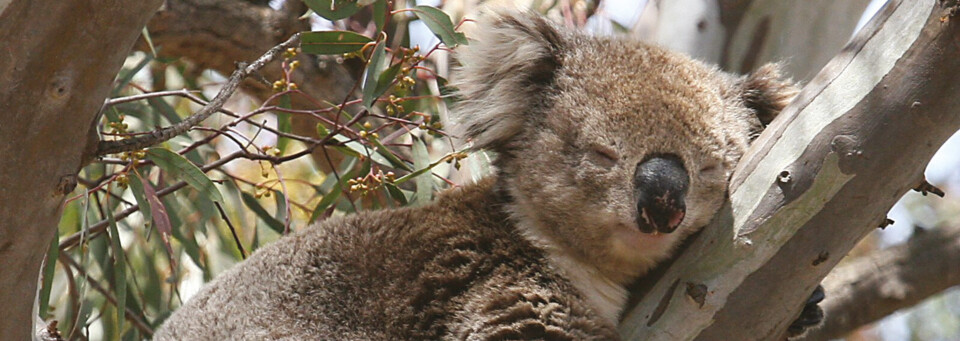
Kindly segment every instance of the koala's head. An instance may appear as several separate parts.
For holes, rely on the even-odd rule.
[[[500,178],[513,200],[511,208],[528,235],[547,246],[569,251],[582,261],[631,277],[644,272],[655,262],[667,256],[681,239],[707,224],[724,201],[729,176],[750,141],[782,108],[797,91],[788,81],[781,80],[776,66],[765,66],[751,76],[738,78],[679,54],[638,42],[594,37],[560,30],[541,17],[525,14],[500,14],[489,16],[478,24],[478,38],[460,56],[463,67],[458,81],[463,99],[459,109],[466,136],[475,146],[496,152]]]

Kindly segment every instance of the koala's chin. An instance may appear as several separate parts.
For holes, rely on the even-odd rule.
[[[616,325],[626,299],[626,285],[669,256],[683,239],[706,225],[725,199],[728,177],[750,142],[796,93],[796,87],[780,77],[775,65],[764,66],[750,76],[732,76],[688,57],[639,42],[598,37],[563,30],[536,15],[497,12],[480,21],[477,38],[459,56],[463,66],[457,73],[463,134],[475,148],[495,152],[495,173],[477,182],[442,193],[435,202],[424,206],[366,212],[328,219],[260,249],[242,263],[217,277],[170,317],[155,335],[156,340],[219,339],[309,339],[376,340],[496,339],[617,340]]]

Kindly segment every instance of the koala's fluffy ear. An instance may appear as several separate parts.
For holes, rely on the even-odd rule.
[[[783,78],[779,64],[771,63],[763,66],[742,80],[740,94],[743,104],[754,111],[763,126],[768,125],[797,94],[799,90],[792,80]]]
[[[457,85],[463,100],[458,107],[466,137],[471,138],[475,148],[484,148],[498,151],[522,130],[524,122],[531,120],[528,116],[541,102],[544,90],[552,84],[555,74],[563,61],[560,55],[564,42],[560,33],[542,17],[530,13],[496,12],[484,16],[477,25],[478,36],[459,56],[462,66],[459,72]]]

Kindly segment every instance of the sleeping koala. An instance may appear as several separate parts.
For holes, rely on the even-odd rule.
[[[764,66],[749,77],[736,77],[682,55],[634,41],[601,38],[563,31],[536,15],[501,13],[481,20],[479,37],[460,58],[464,65],[458,77],[463,101],[458,110],[473,146],[496,152],[496,173],[476,183],[447,191],[428,206],[376,211],[329,219],[261,249],[244,262],[219,276],[170,317],[156,335],[156,340],[217,339],[459,340],[546,339],[553,340],[618,339],[615,327],[627,297],[626,286],[671,254],[682,240],[708,223],[724,201],[728,177],[750,142],[796,93],[796,87],[781,78],[775,66]]]

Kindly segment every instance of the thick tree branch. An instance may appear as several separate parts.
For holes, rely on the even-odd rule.
[[[931,296],[953,286],[960,284],[960,225],[929,230],[921,230],[907,243],[881,250],[846,263],[834,270],[824,280],[825,290],[831,294],[821,304],[827,317],[822,327],[809,333],[804,340],[822,340],[839,338],[861,326],[878,320],[900,309],[914,305]]]
[[[0,335],[11,340],[31,339],[33,319],[31,312],[36,295],[39,270],[44,254],[56,232],[65,193],[70,193],[76,185],[76,173],[96,146],[95,121],[97,113],[111,89],[111,83],[143,27],[163,1],[82,0],[72,1],[43,0],[14,0],[0,7],[0,120],[0,176],[4,181],[0,188],[0,294]]]
[[[665,275],[625,317],[620,329],[626,339],[661,340],[703,339],[707,340],[780,339],[814,287],[863,236],[880,224],[892,204],[921,180],[923,169],[939,146],[960,127],[960,99],[955,75],[960,71],[956,1],[922,0],[892,0],[836,59],[832,60],[760,137],[741,162],[731,182],[730,202],[712,225],[705,229],[666,271]],[[685,290],[671,290],[676,282],[706,289],[706,296],[691,300]],[[790,172],[792,180],[784,183],[777,180],[781,172]]]
[[[235,70],[213,99],[197,112],[177,124],[159,129],[144,135],[116,141],[99,141],[97,155],[101,156],[109,154],[131,151],[140,149],[160,143],[186,132],[216,112],[218,112],[239,86],[241,81],[253,73],[257,72],[289,48],[297,46],[299,42],[299,34],[295,34],[286,41],[272,48],[248,65],[242,64]]]
[[[254,60],[264,51],[282,42],[294,33],[310,30],[309,20],[297,19],[307,10],[301,1],[286,1],[283,8],[276,10],[269,7],[230,0],[170,0],[167,7],[151,20],[147,28],[160,56],[188,59],[202,69],[212,69],[226,75],[234,71],[236,61]],[[297,83],[300,89],[316,98],[339,101],[349,92],[355,80],[347,69],[333,60],[321,62],[313,55],[299,55],[301,66],[294,71],[292,81]],[[263,100],[274,94],[269,83],[251,79],[242,84],[243,90]],[[262,79],[275,80],[282,78],[282,71],[279,65],[269,65],[260,72]],[[148,51],[148,47],[142,40],[138,48]]]

